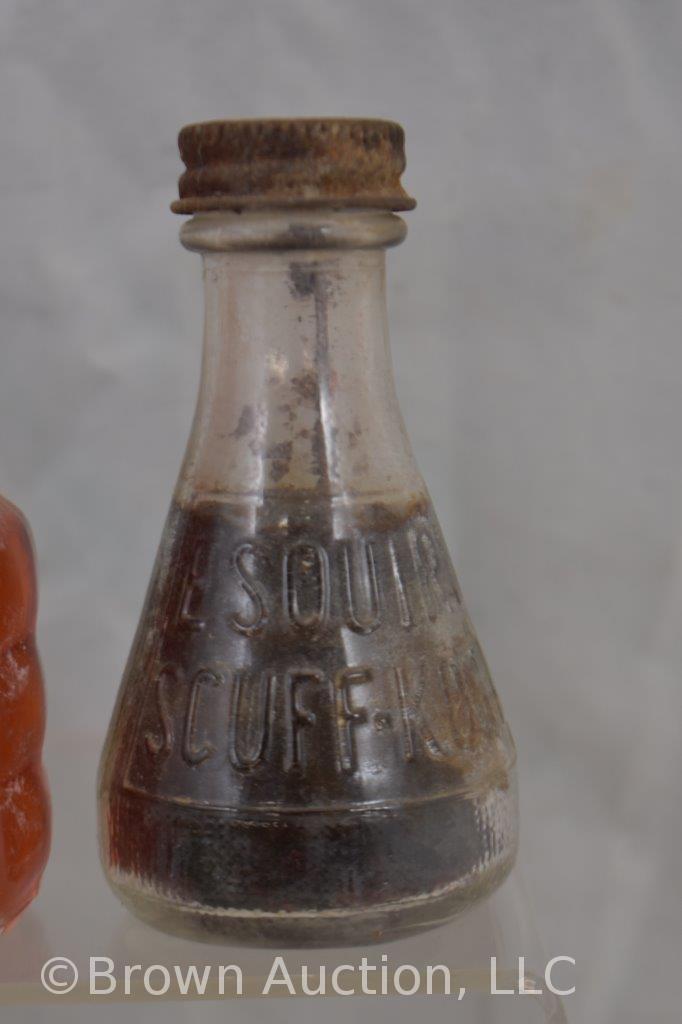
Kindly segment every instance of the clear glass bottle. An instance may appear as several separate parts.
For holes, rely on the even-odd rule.
[[[50,808],[42,762],[42,749],[45,721],[45,706],[42,675],[35,640],[37,593],[33,547],[28,526],[23,516],[14,505],[0,497],[0,933],[8,929],[36,896],[48,856],[50,841]]]
[[[101,851],[109,883],[135,913],[168,932],[259,944],[338,945],[384,939],[439,923],[499,885],[515,860],[517,829],[513,743],[462,599],[427,490],[414,461],[395,397],[385,306],[385,248],[403,239],[405,224],[393,211],[414,206],[398,182],[404,165],[402,129],[390,122],[333,121],[221,122],[187,127],[179,138],[187,169],[175,210],[195,214],[180,232],[184,246],[203,255],[206,307],[203,370],[194,424],[102,759],[100,783]]]

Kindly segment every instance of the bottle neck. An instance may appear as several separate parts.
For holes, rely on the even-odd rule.
[[[389,500],[424,491],[415,466],[396,399],[388,338],[385,289],[385,246],[401,241],[405,228],[399,217],[376,211],[294,211],[200,214],[182,228],[182,244],[202,253],[204,266],[205,320],[202,377],[194,423],[176,494],[181,504],[203,500],[258,499],[270,492]]]

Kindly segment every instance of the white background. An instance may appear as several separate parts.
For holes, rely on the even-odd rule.
[[[0,0],[0,490],[23,507],[33,523],[41,575],[40,641],[49,691],[50,733],[105,731],[191,418],[198,376],[202,310],[199,262],[176,243],[180,220],[168,212],[180,166],[174,138],[182,123],[219,117],[322,115],[387,116],[405,124],[408,149],[406,185],[419,201],[406,243],[389,257],[393,349],[404,414],[520,750],[523,821],[522,856],[548,954],[571,953],[581,961],[579,992],[568,1005],[575,1021],[627,1024],[675,1019],[674,991],[679,973],[682,557],[681,549],[682,191],[682,7],[677,0],[240,0],[76,2]],[[434,1003],[418,1011],[433,1020],[451,1020],[453,1008]],[[164,1021],[188,1019],[189,1007],[164,1008]],[[130,1019],[162,1011],[124,1009]],[[338,1014],[329,1002],[315,1013]]]

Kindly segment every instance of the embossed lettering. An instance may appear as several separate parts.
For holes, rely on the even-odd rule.
[[[416,692],[409,693],[408,676],[403,666],[397,666],[394,671],[402,726],[404,757],[408,763],[417,759],[416,740],[420,738],[429,756],[436,761],[448,758],[449,754],[437,741],[425,717],[422,702],[426,686],[426,673],[422,670]]]
[[[271,695],[275,682],[275,677],[262,672],[256,680],[246,673],[240,673],[234,676],[231,701],[228,740],[230,762],[240,771],[251,771],[263,761],[268,739],[269,722],[272,702]]]
[[[172,666],[165,666],[158,674],[155,681],[155,698],[159,719],[161,735],[156,735],[151,729],[145,733],[145,745],[152,756],[167,755],[172,748],[173,740],[173,730],[167,689],[177,683],[176,669]]]
[[[451,709],[453,731],[458,745],[464,749],[474,750],[483,742],[497,736],[504,722],[497,698],[487,673],[477,663],[475,652],[470,647],[460,657],[441,666],[441,676]]]
[[[354,740],[352,730],[353,726],[367,721],[367,714],[366,709],[353,706],[351,702],[350,687],[354,684],[370,683],[372,679],[371,669],[351,668],[340,671],[337,676],[335,692],[338,733],[339,759],[339,764],[342,771],[351,772],[356,768],[356,756]]]
[[[207,739],[200,743],[197,736],[203,692],[222,685],[223,680],[220,675],[212,671],[202,669],[195,676],[192,683],[183,739],[182,757],[189,765],[198,765],[211,756],[215,751],[215,746]],[[207,712],[207,719],[212,720],[210,703]]]
[[[347,623],[355,632],[366,635],[374,631],[380,624],[380,608],[375,559],[372,543],[362,540],[356,547],[356,555],[355,559],[347,544],[343,549],[343,562],[348,616]],[[364,600],[357,598],[357,605],[364,603],[367,613],[366,618],[362,618],[356,606],[356,597],[355,592],[358,587],[353,585],[353,576],[359,577],[361,581],[361,588],[364,592]],[[360,562],[357,573],[353,573],[351,564]]]
[[[384,799],[395,779],[411,793],[413,784],[446,788],[475,766],[504,757],[508,734],[485,661],[464,615],[452,612],[459,595],[438,528],[423,515],[380,519],[342,503],[331,524],[307,513],[307,506],[285,505],[281,517],[267,510],[257,517],[228,503],[200,511],[207,519],[177,531],[182,550],[163,566],[164,596],[150,615],[144,658],[134,669],[147,685],[136,721],[128,769],[131,787],[147,784],[158,798],[234,807],[244,800],[263,807],[280,800],[289,805],[353,798]]]
[[[252,544],[246,542],[239,545],[233,555],[233,565],[238,575],[240,584],[251,602],[253,607],[253,613],[248,620],[235,614],[230,621],[235,630],[247,636],[252,636],[260,632],[267,620],[268,616],[264,600],[265,596],[263,589],[250,571],[246,563],[246,559],[254,555],[255,549]]]
[[[453,573],[451,586],[448,592],[444,592],[439,577],[439,562],[435,545],[431,536],[425,532],[416,533],[411,530],[408,535],[415,570],[422,586],[422,594],[425,610],[430,620],[434,621],[445,608],[452,609],[454,603],[461,603]]]
[[[315,670],[307,668],[288,672],[286,676],[286,691],[288,699],[288,752],[286,770],[299,769],[305,766],[305,749],[303,735],[304,731],[316,723],[316,715],[302,705],[300,692],[303,684],[311,682],[315,685],[319,685],[323,682],[324,676]]]
[[[204,618],[196,613],[201,602],[204,590],[203,584],[205,583],[203,565],[205,558],[205,547],[202,543],[196,548],[189,572],[184,584],[180,609],[180,622],[193,630],[202,631],[206,624]]]
[[[488,669],[479,646],[475,642],[458,665],[458,674],[462,684],[470,695],[469,699],[475,706],[479,708],[484,718],[484,729],[490,735],[496,735],[504,723],[503,712]]]
[[[285,607],[288,618],[295,626],[312,629],[321,626],[326,619],[329,607],[329,566],[327,554],[321,545],[311,542],[302,542],[289,549],[284,558],[283,575],[283,584],[285,596]]]
[[[461,671],[462,658],[448,661],[441,665],[441,678],[450,709],[453,733],[459,746],[464,749],[470,749],[470,740],[476,726],[474,705],[467,674]]]
[[[391,538],[388,542],[388,546],[392,572],[398,605],[400,620],[403,627],[408,628],[413,625],[413,621],[411,611],[407,597],[405,585],[402,576],[397,556],[395,541]]]

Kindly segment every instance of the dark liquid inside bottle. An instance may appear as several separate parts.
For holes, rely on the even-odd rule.
[[[399,413],[389,354],[384,249],[403,240],[406,225],[390,211],[414,205],[398,181],[404,164],[402,129],[391,122],[341,119],[227,122],[188,126],[179,137],[186,168],[175,210],[194,214],[181,231],[182,243],[203,256],[205,303],[202,371],[195,417],[149,591],[104,752],[100,782],[102,860],[110,882],[135,913],[166,930],[211,939],[281,945],[363,944],[436,924],[495,888],[512,865],[516,847],[514,749]]]
[[[430,925],[493,888],[509,870],[516,850],[516,823],[513,748],[482,654],[463,608],[454,573],[428,498],[420,494],[401,504],[351,503],[301,494],[277,494],[257,503],[202,502],[171,510],[115,718],[116,748],[104,756],[102,850],[112,882],[137,914],[166,929],[209,939],[218,937],[260,944],[356,944]]]

